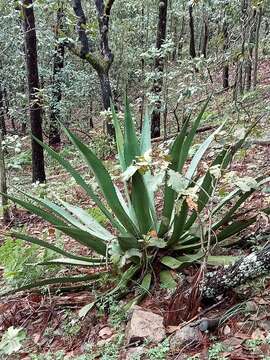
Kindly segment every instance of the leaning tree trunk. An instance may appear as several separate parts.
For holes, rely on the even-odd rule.
[[[202,287],[202,297],[205,299],[215,299],[218,295],[225,294],[229,290],[237,287],[251,280],[265,275],[270,272],[270,245],[268,245],[261,250],[254,252],[247,256],[241,258],[233,264],[229,266],[220,269],[214,272],[207,273],[204,280]]]
[[[151,122],[151,137],[154,138],[160,137],[160,124],[161,102],[160,97],[162,89],[163,81],[164,60],[163,57],[158,55],[155,60],[155,69],[158,74],[157,79],[154,83],[152,91],[154,95],[155,95],[157,99],[155,102],[155,107],[152,113]],[[159,17],[157,30],[156,49],[160,50],[165,41],[166,37],[167,17],[167,8],[168,4],[167,0],[159,0]]]
[[[55,48],[53,68],[53,79],[52,102],[50,115],[49,136],[49,145],[55,148],[59,148],[61,143],[60,128],[60,103],[62,98],[61,79],[61,73],[64,66],[64,60],[65,48],[63,42],[59,42],[59,31],[63,30],[63,18],[64,16],[62,6],[60,6],[57,12],[57,18],[55,34],[56,45]]]
[[[40,101],[38,92],[39,86],[38,66],[37,59],[37,45],[35,25],[35,20],[32,0],[23,0],[22,4],[23,24],[25,40],[25,51],[27,72],[29,95],[29,105],[31,129],[32,134],[39,140],[43,142],[42,125],[42,115]],[[37,183],[37,181],[42,183],[46,181],[45,172],[43,148],[32,138],[32,181]]]

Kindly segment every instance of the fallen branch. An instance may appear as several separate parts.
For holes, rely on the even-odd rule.
[[[222,268],[216,271],[207,273],[204,280],[202,287],[202,297],[205,299],[213,299],[220,295],[225,294],[229,290],[237,287],[241,285],[246,283],[251,280],[265,275],[270,273],[270,243],[261,250],[256,251],[247,256],[242,257],[233,264]]]
[[[201,133],[216,129],[219,126],[217,125],[207,125],[202,127],[198,129],[197,129],[196,133]],[[166,137],[166,139],[162,136],[157,138],[151,139],[152,143],[163,141],[165,141],[177,136],[178,133],[174,133]]]

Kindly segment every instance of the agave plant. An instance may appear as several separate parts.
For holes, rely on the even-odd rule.
[[[14,237],[51,249],[62,256],[42,265],[73,265],[81,267],[103,267],[109,273],[113,268],[122,276],[119,285],[113,292],[125,288],[128,282],[136,276],[136,284],[140,282],[146,291],[150,288],[154,272],[158,271],[163,286],[172,287],[175,283],[170,270],[179,268],[188,262],[198,260],[202,255],[201,249],[214,243],[219,242],[239,232],[256,221],[256,216],[239,220],[236,213],[243,203],[261,185],[270,179],[262,176],[255,180],[249,179],[238,186],[217,203],[213,203],[213,196],[219,183],[220,176],[231,162],[234,155],[243,144],[251,129],[237,142],[230,146],[222,146],[204,174],[199,174],[198,170],[203,157],[223,127],[223,124],[201,143],[190,160],[190,152],[198,128],[208,101],[192,124],[187,120],[166,154],[159,154],[159,160],[155,165],[151,153],[150,123],[148,115],[145,117],[141,137],[137,136],[128,101],[126,101],[123,133],[113,105],[111,105],[112,117],[115,130],[118,158],[121,169],[121,176],[116,185],[101,160],[97,158],[93,151],[68,129],[64,129],[65,133],[86,162],[98,185],[97,191],[86,181],[73,166],[58,153],[54,151],[45,144],[40,143],[51,157],[59,162],[66,171],[70,174],[107,218],[114,230],[110,231],[102,226],[82,208],[58,199],[56,202],[23,193],[24,199],[8,196],[11,200],[50,223],[56,228],[90,250],[92,255],[83,256],[66,251],[44,240],[16,232],[12,233]],[[96,281],[100,273],[90,275],[43,279],[16,290],[28,289],[48,284]],[[157,206],[156,193],[162,194],[163,204],[161,212]],[[261,210],[269,214],[269,208]],[[123,186],[119,188],[120,179]]]

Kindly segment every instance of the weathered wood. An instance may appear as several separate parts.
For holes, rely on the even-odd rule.
[[[270,243],[261,250],[253,252],[247,256],[242,257],[233,264],[228,266],[224,266],[216,271],[207,273],[205,276],[202,286],[202,297],[206,299],[215,299],[218,295],[225,294],[228,290],[233,289],[241,285],[246,283],[251,280],[265,275],[270,272]]]

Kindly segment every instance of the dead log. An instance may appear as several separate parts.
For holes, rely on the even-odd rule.
[[[231,265],[225,266],[213,272],[206,273],[202,286],[202,295],[203,299],[214,299],[218,296],[224,294],[229,290],[233,289],[241,285],[246,283],[251,280],[265,275],[270,272],[270,243],[261,250],[253,252],[247,256],[241,258]]]

